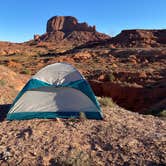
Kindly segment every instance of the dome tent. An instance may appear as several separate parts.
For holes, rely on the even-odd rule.
[[[89,84],[81,74],[74,67],[69,64],[65,63],[57,63],[46,66],[42,69],[33,76],[31,78],[25,86],[20,92],[17,96],[12,105],[7,115],[7,120],[20,120],[36,118],[68,118],[72,117],[77,118],[80,116],[80,112],[83,112],[88,119],[98,119],[98,120],[102,119],[102,113],[100,107],[92,90]]]

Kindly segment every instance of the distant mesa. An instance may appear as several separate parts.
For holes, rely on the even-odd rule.
[[[75,17],[69,16],[54,16],[48,20],[46,29],[46,33],[40,36],[38,35],[34,35],[34,40],[36,41],[55,42],[63,42],[60,44],[67,43],[73,44],[77,45],[86,43],[92,41],[97,41],[101,40],[110,39],[110,36],[107,35],[102,33],[97,32],[95,26],[89,26],[86,22],[82,23],[79,23],[77,19]]]
[[[119,34],[113,38],[111,39],[111,43],[115,45],[117,47],[153,47],[164,46],[166,43],[166,29],[156,30],[152,30],[138,29],[134,29],[132,30],[124,30]]]

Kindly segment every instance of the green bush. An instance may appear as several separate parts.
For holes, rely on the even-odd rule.
[[[85,113],[84,112],[80,112],[80,120],[86,120],[87,119]]]
[[[160,107],[158,108],[154,108],[147,111],[148,116],[149,115],[152,115],[162,117],[166,117],[166,111],[165,107],[163,108],[164,107]]]
[[[98,100],[101,105],[101,106],[106,107],[113,107],[115,104],[111,98],[107,97],[99,97]]]
[[[106,74],[105,78],[106,80],[111,82],[115,81],[115,77],[113,73],[111,72],[107,74]]]
[[[0,80],[0,86],[4,86],[6,83],[6,81],[4,80]]]
[[[22,74],[26,74],[30,75],[31,73],[32,72],[28,69],[23,69],[21,73]]]
[[[166,117],[166,109],[164,110],[162,110],[158,115],[162,117]]]

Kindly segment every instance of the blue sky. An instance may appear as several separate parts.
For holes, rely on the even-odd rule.
[[[21,42],[26,41],[32,39],[34,34],[43,34],[46,30],[46,24],[48,19],[53,16],[58,15],[69,15],[74,16],[81,22],[86,21],[90,25],[96,25],[97,30],[108,34],[112,36],[116,35],[118,33],[123,29],[133,29],[137,28],[142,29],[166,29],[166,0],[81,0],[83,1],[75,0],[1,0],[0,5],[0,41],[4,41]]]

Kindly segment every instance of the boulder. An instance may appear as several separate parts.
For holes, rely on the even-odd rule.
[[[40,35],[36,34],[35,36],[34,34],[34,40],[39,40],[40,39]]]

